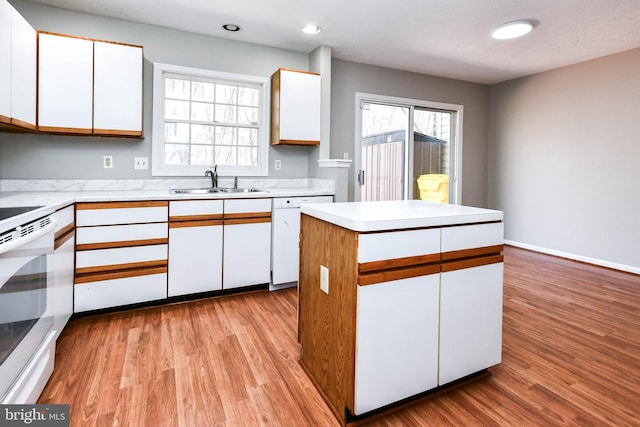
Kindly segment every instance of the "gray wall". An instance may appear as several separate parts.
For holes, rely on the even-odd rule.
[[[334,58],[332,62],[331,125],[331,157],[341,159],[344,152],[349,153],[349,158],[354,159],[355,93],[360,92],[447,103],[464,105],[462,179],[462,204],[482,207],[486,205],[487,139],[488,108],[489,88],[485,85],[431,76],[339,60]],[[355,170],[351,167],[349,177],[349,198],[353,201],[353,185]]]
[[[627,52],[492,86],[490,90],[490,112],[488,206],[505,211],[505,238],[515,242],[611,263],[640,267],[640,48]]]
[[[151,156],[152,92],[152,62],[158,62],[259,76],[269,76],[280,67],[307,70],[309,66],[309,58],[307,54],[234,41],[70,11],[18,0],[11,0],[12,4],[35,29],[145,46],[144,47],[145,65],[144,140],[130,139],[40,135],[21,135],[0,133],[0,179],[143,179],[151,177],[150,170],[133,170],[133,156]],[[308,150],[298,147],[271,147],[270,152],[270,166],[269,177],[274,178],[306,178],[308,174]],[[112,155],[114,159],[114,169],[102,169],[102,155]],[[274,159],[282,159],[282,171],[273,170]]]

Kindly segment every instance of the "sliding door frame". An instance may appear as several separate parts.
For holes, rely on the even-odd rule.
[[[450,146],[449,159],[450,163],[449,180],[449,204],[461,204],[462,184],[461,180],[462,170],[463,126],[463,105],[437,102],[390,96],[359,92],[355,92],[354,161],[354,200],[359,202],[361,193],[358,181],[358,176],[362,167],[361,151],[362,127],[362,110],[361,106],[365,103],[385,104],[409,108],[410,125],[413,126],[414,112],[415,107],[437,110],[444,110],[454,113],[453,125],[455,130]],[[411,128],[407,139],[408,165],[413,165],[413,132]],[[408,198],[407,188],[409,183],[405,182],[405,197]],[[412,177],[407,174],[405,181]]]

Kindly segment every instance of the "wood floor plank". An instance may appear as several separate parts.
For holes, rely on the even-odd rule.
[[[69,323],[57,342],[56,369],[38,402],[71,404],[71,426],[183,426],[187,427],[286,426],[335,427],[339,424],[298,362],[300,349],[297,339],[297,293],[295,288],[272,292],[255,292],[74,319]],[[439,395],[367,423],[372,426],[640,426],[640,276],[616,271],[505,246],[505,267],[502,363],[490,369],[492,376]]]

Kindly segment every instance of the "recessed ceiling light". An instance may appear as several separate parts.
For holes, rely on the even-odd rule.
[[[238,25],[232,24],[225,24],[221,27],[224,29],[231,32],[236,32],[240,30],[240,28]]]
[[[322,28],[320,26],[312,24],[308,24],[310,25],[305,25],[302,29],[302,30],[305,34],[309,34],[311,35],[320,33],[322,30]]]
[[[528,33],[533,29],[533,23],[528,20],[518,20],[506,23],[505,23],[494,28],[492,32],[492,37],[495,39],[505,40],[506,39],[512,39],[517,38],[523,36]]]

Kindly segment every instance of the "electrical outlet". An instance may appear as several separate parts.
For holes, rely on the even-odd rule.
[[[113,168],[113,160],[112,156],[108,155],[110,156],[103,156],[103,168]]]
[[[326,266],[320,265],[320,289],[327,294],[329,293],[329,270]]]
[[[148,169],[148,157],[134,157],[134,169]]]
[[[275,170],[281,170],[282,164],[281,165],[281,160],[277,159],[279,160],[275,160],[275,162],[274,166]]]

